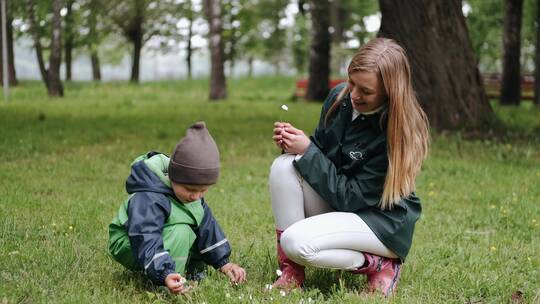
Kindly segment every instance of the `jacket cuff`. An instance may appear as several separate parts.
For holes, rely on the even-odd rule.
[[[307,166],[308,167],[312,166],[311,161],[314,155],[321,151],[313,141],[312,140],[308,147],[300,157],[295,157],[293,164],[301,174],[302,172],[302,168]]]
[[[165,269],[164,271],[158,274],[154,282],[155,284],[160,285],[165,285],[165,280],[168,275],[172,273],[175,273],[175,271],[171,269]]]
[[[218,270],[222,267],[228,263],[229,263],[229,259],[230,258],[226,257],[222,259],[216,263],[212,265],[216,270]]]

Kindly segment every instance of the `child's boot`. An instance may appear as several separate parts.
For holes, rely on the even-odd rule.
[[[391,296],[396,290],[401,271],[401,263],[399,259],[392,259],[367,253],[363,253],[365,260],[364,266],[352,272],[354,273],[361,274],[367,274],[369,292],[379,291],[386,297]]]
[[[303,284],[305,277],[304,266],[298,264],[289,259],[284,252],[281,247],[280,242],[281,235],[283,231],[276,229],[277,243],[277,251],[279,266],[281,272],[281,276],[273,283],[272,287],[277,288],[289,290],[295,288],[301,288]]]

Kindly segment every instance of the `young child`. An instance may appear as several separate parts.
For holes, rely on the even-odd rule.
[[[126,182],[126,187],[129,197],[121,206],[117,216],[109,226],[109,251],[114,259],[129,270],[142,270],[153,283],[166,286],[172,293],[182,293],[187,291],[184,275],[191,279],[199,279],[206,263],[226,274],[233,283],[240,283],[246,280],[246,273],[244,269],[229,261],[231,250],[228,241],[203,197],[209,187],[217,182],[220,168],[219,151],[204,122],[198,122],[188,128],[185,136],[176,146],[170,159],[166,155],[156,152],[150,152],[137,158],[131,165],[131,173]]]

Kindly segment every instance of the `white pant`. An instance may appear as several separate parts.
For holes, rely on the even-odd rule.
[[[287,256],[294,261],[302,265],[338,269],[354,270],[364,265],[364,257],[362,252],[368,252],[377,255],[392,258],[398,257],[384,245],[380,241],[363,220],[356,214],[345,212],[335,212],[311,187],[297,172],[292,163],[296,155],[284,154],[274,160],[270,172],[269,182],[272,206],[277,229],[284,230],[280,243]]]

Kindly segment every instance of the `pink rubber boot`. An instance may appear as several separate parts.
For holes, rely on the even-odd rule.
[[[365,266],[364,266],[352,272],[354,273],[361,274],[367,274],[369,292],[379,291],[386,297],[390,296],[396,292],[397,286],[401,271],[401,263],[399,259],[392,259],[367,253],[363,253],[365,258]]]
[[[276,229],[277,243],[277,253],[278,257],[279,267],[282,273],[280,277],[273,283],[272,287],[281,289],[290,290],[294,288],[301,288],[303,284],[305,277],[304,266],[298,264],[289,259],[284,252],[281,247],[280,242],[281,235],[283,231]]]

